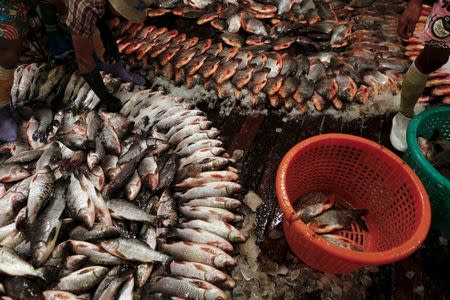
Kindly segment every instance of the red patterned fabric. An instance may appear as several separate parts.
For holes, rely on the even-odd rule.
[[[19,31],[17,27],[13,24],[9,23],[0,23],[0,37],[6,39],[10,40],[14,40],[19,39]]]

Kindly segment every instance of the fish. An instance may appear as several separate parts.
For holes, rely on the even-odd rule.
[[[24,69],[28,66],[25,64],[20,64],[14,71],[14,75],[13,84],[11,88],[11,104],[13,108],[16,108],[18,104],[19,90],[19,86],[23,75]]]
[[[367,225],[362,218],[364,216],[368,213],[366,209],[349,209],[337,207],[333,207],[332,209],[329,209],[315,217],[306,225],[316,233],[329,233],[339,229],[345,229],[350,230],[352,222],[354,222],[360,226],[363,231],[368,231]]]
[[[239,192],[242,188],[240,184],[232,182],[226,181],[218,181],[216,182],[209,182],[194,188],[190,189],[183,193],[176,193],[175,196],[181,200],[184,201],[205,197],[226,197],[234,194]]]
[[[172,276],[191,278],[202,280],[213,283],[222,283],[227,284],[229,288],[234,288],[235,284],[234,280],[229,277],[230,276],[217,269],[211,266],[204,264],[194,262],[178,261],[173,261],[168,265],[169,272]]]
[[[346,238],[346,237],[335,234],[323,234],[319,236],[321,237],[332,244],[343,248],[361,252],[363,251],[362,247],[355,245],[355,243],[350,239]]]
[[[110,198],[117,194],[126,184],[130,179],[134,173],[141,157],[138,157],[122,165],[112,179],[104,188],[102,194],[106,198]]]
[[[33,176],[30,183],[30,190],[27,205],[27,220],[29,224],[34,224],[37,218],[39,212],[48,200],[52,194],[55,186],[55,178],[53,173],[48,166],[47,166],[42,169],[38,170]]]
[[[31,142],[31,147],[20,141],[4,148],[6,163],[0,167],[7,182],[0,184],[0,271],[5,273],[4,285],[8,284],[7,295],[26,293],[25,289],[14,287],[34,276],[44,278],[32,284],[40,287],[36,294],[51,299],[62,297],[77,299],[123,299],[148,292],[146,288],[153,279],[162,274],[188,276],[184,281],[201,285],[208,295],[229,297],[229,290],[236,286],[234,280],[221,268],[236,265],[236,260],[228,254],[235,250],[232,243],[246,241],[244,235],[235,227],[223,221],[236,222],[243,219],[238,215],[241,204],[237,197],[240,189],[238,171],[227,166],[235,162],[225,153],[219,130],[214,128],[204,113],[170,95],[146,91],[132,94],[126,86],[111,82],[111,75],[102,75],[110,87],[130,94],[123,96],[122,114],[87,109],[97,100],[90,88],[79,93],[85,83],[77,78],[78,73],[67,72],[65,80],[56,78],[63,68],[52,73],[57,83],[48,82],[49,98],[60,99],[54,95],[60,90],[61,98],[67,97],[68,104],[53,113],[53,108],[46,103],[32,104],[24,101],[25,106],[32,105],[37,110],[25,124],[27,142]],[[185,67],[198,70],[197,75],[214,52],[218,57],[219,63],[236,62],[238,68],[245,69],[254,54],[250,50],[241,55],[237,49],[223,51],[223,46],[214,46],[211,40],[193,42],[189,49],[195,49],[196,55]],[[175,257],[164,251],[161,245],[172,245],[189,243],[188,256],[198,252],[201,262],[185,261],[168,269]],[[157,29],[147,29],[141,24],[128,27],[136,32],[124,33],[125,39],[133,37],[143,40]],[[152,39],[169,43],[163,30]],[[121,50],[138,53],[138,42]],[[2,259],[11,253],[13,264]],[[212,287],[216,282],[223,290],[218,291]],[[159,177],[157,181],[147,178],[149,174]],[[33,141],[33,135],[37,132],[39,141]]]
[[[149,214],[139,208],[135,205],[127,201],[118,199],[112,199],[107,202],[108,209],[109,209],[113,218],[130,220],[131,221],[146,222],[156,226],[157,221],[157,217]]]
[[[158,187],[159,181],[159,171],[158,166],[153,156],[154,155],[149,154],[151,155],[146,156],[140,163],[137,170],[143,184],[147,186],[150,190],[154,190]]]
[[[9,183],[19,181],[28,177],[31,175],[29,171],[22,166],[21,165],[13,164],[2,164],[2,166],[0,166],[0,182],[5,183]]]
[[[0,226],[4,226],[7,225],[14,220],[14,212],[19,210],[25,205],[29,195],[30,187],[31,177],[29,177],[22,181],[17,183],[10,188],[5,194],[1,196],[0,207]]]
[[[33,235],[31,235],[31,249],[35,267],[36,266],[40,266],[44,264],[53,250],[62,224],[60,220],[62,214],[66,206],[66,200],[65,196],[67,187],[66,181],[62,179],[55,182],[55,190],[53,199],[49,199],[49,203],[43,212],[39,214],[39,220],[33,229]]]
[[[221,147],[223,146],[223,142],[217,139],[203,139],[195,142],[179,150],[177,153],[180,157],[183,157],[191,155],[197,151],[203,148],[212,147]]]
[[[35,63],[27,66],[23,69],[21,78],[18,86],[18,90],[17,101],[22,102],[26,101],[28,96],[31,84],[32,81],[35,74],[38,69],[38,65]]]
[[[86,291],[100,283],[104,276],[107,274],[108,270],[106,267],[100,266],[90,266],[72,273],[60,279],[56,285],[54,289],[70,292],[77,293],[81,293]]]
[[[239,177],[235,172],[227,171],[212,171],[208,172],[205,172],[198,174],[193,177],[188,178],[176,184],[175,188],[179,190],[188,189],[200,186],[209,182],[222,181],[237,181]]]
[[[203,229],[195,228],[196,229],[190,228],[173,228],[173,234],[177,237],[184,241],[210,245],[218,248],[226,252],[232,252],[234,248],[231,243],[222,237],[210,232]]]
[[[210,222],[201,220],[192,220],[179,224],[183,228],[196,228],[203,229],[216,234],[232,242],[241,242],[246,240],[246,237],[237,229],[233,226],[223,221],[218,220],[214,220]]]
[[[92,264],[107,265],[117,265],[125,263],[121,258],[115,256],[107,252],[100,247],[96,245],[92,244],[88,242],[82,241],[70,240],[70,246],[75,253],[86,256]]]
[[[240,35],[236,33],[227,32],[223,32],[221,36],[222,41],[226,44],[233,47],[237,47],[239,48],[243,47],[245,41],[243,37]]]
[[[241,15],[241,25],[244,30],[248,32],[253,34],[267,36],[268,34],[266,29],[261,21],[254,18],[249,14],[246,12],[242,12]]]
[[[293,204],[294,209],[303,222],[307,223],[315,217],[319,215],[325,211],[333,207],[335,202],[335,195],[333,194],[328,195],[324,193],[318,192],[313,192],[315,193],[310,193],[303,196],[296,200]]]
[[[141,188],[142,184],[142,182],[137,171],[135,171],[132,177],[125,187],[126,191],[126,195],[128,200],[131,201],[135,200]]]
[[[44,299],[47,300],[57,300],[61,299],[74,300],[86,300],[90,299],[88,294],[83,294],[78,296],[69,292],[48,290],[43,292]]]
[[[43,273],[41,269],[36,270],[32,265],[23,260],[12,250],[4,246],[0,246],[0,271],[11,276],[24,276],[43,277]]]
[[[35,168],[37,170],[43,169],[45,166],[49,166],[51,170],[55,169],[59,166],[58,162],[60,162],[62,158],[62,156],[60,148],[58,143],[54,142],[48,146],[48,147],[42,154],[38,160],[37,160]]]
[[[164,264],[168,263],[170,261],[170,257],[162,253],[156,251],[152,249],[147,245],[135,239],[117,238],[119,239],[115,239],[101,242],[101,247],[108,252],[123,259],[131,261],[136,261],[145,263],[160,262]]]
[[[156,189],[157,190],[162,190],[167,188],[172,185],[175,179],[177,170],[178,170],[178,159],[176,155],[171,155],[164,165],[164,166],[165,167],[161,168],[158,185]]]
[[[221,220],[227,222],[237,222],[242,220],[240,216],[237,216],[231,212],[225,209],[219,208],[209,207],[195,206],[187,206],[181,205],[179,210],[186,218],[191,219],[197,219],[210,221],[213,220]]]
[[[181,159],[180,162],[179,168],[182,168],[190,164],[194,164],[204,160],[206,158],[215,157],[223,155],[225,153],[225,149],[217,147],[214,147],[210,148],[204,148],[199,150],[195,152],[189,156]]]
[[[160,292],[177,297],[183,297],[187,294],[194,299],[229,299],[229,297],[222,291],[218,288],[214,286],[203,281],[193,279],[189,280],[186,278],[176,278],[170,277],[154,276],[149,283],[149,292],[155,293]]]
[[[95,221],[95,208],[93,202],[89,197],[86,190],[84,190],[79,180],[74,174],[70,174],[70,182],[68,186],[67,193],[67,206],[73,218],[77,219],[84,223],[88,228],[92,228]]]
[[[338,95],[340,99],[346,102],[353,102],[355,98],[357,91],[357,86],[356,84],[350,76],[342,75],[340,74],[336,76],[336,80],[338,87]]]
[[[72,229],[69,234],[70,239],[78,241],[85,241],[90,242],[105,239],[115,238],[120,236],[120,231],[116,228],[110,225],[95,224],[93,228],[89,230],[82,226],[78,226]]]
[[[125,268],[118,266],[116,266],[109,271],[106,275],[102,281],[98,286],[94,294],[93,299],[102,300],[111,299],[115,297],[118,293],[120,288],[124,282],[132,276],[132,275],[126,267]]]
[[[199,206],[214,207],[227,209],[232,210],[238,209],[241,205],[240,201],[236,199],[227,197],[205,197],[207,198],[194,199],[187,202],[183,203],[183,205],[188,206]]]
[[[198,244],[190,242],[177,242],[170,244],[165,244],[161,245],[161,250],[180,260],[190,261],[202,263],[216,267],[221,268],[228,266],[233,266],[237,263],[236,260],[225,252],[215,247],[209,245],[203,244]]]
[[[232,77],[237,71],[239,66],[239,62],[234,60],[230,60],[224,64],[219,66],[217,70],[213,76],[215,81],[218,85],[223,83]]]

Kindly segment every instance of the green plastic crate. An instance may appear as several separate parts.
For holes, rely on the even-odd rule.
[[[430,138],[436,129],[439,129],[442,135],[446,140],[450,141],[450,107],[439,107],[424,111],[414,118],[411,121],[407,131],[407,139],[408,149],[403,158],[406,163],[414,170],[426,188],[431,203],[432,211],[432,228],[440,231],[443,233],[450,233],[450,181],[438,172],[429,162],[422,153],[417,142],[417,137],[421,136],[425,138]]]

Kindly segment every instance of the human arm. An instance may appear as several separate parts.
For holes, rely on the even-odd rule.
[[[422,0],[410,0],[401,16],[400,15],[399,22],[397,32],[403,39],[407,39],[413,35],[415,27],[420,17],[421,13],[422,4]]]

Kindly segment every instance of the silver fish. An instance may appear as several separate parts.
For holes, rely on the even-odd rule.
[[[43,294],[45,300],[89,300],[90,298],[89,294],[76,295],[68,292],[61,291],[57,291],[47,290],[49,291],[44,291]]]
[[[27,276],[42,277],[43,273],[39,270],[37,270],[31,265],[22,259],[18,256],[10,249],[6,247],[0,246],[0,271],[7,274],[11,276]]]
[[[158,217],[162,218],[163,219],[161,223],[163,227],[170,227],[175,226],[178,221],[177,205],[172,193],[171,193],[169,189],[168,189],[164,191],[159,200],[158,205],[157,213]]]
[[[214,207],[226,209],[230,209],[232,210],[237,209],[241,206],[241,202],[238,200],[233,198],[223,197],[208,197],[204,198],[196,199],[191,200],[188,202],[183,203],[183,205],[188,206],[201,206]]]
[[[115,238],[120,236],[120,232],[116,227],[111,226],[96,224],[93,228],[89,230],[82,226],[78,226],[71,230],[69,235],[71,240],[84,241],[91,242],[106,239]]]
[[[223,146],[223,142],[219,140],[211,139],[205,139],[196,142],[182,149],[178,152],[179,155],[183,157],[191,155],[195,152],[201,149],[211,147],[221,147]]]
[[[234,182],[238,180],[239,176],[234,172],[228,171],[214,171],[199,173],[194,177],[190,177],[175,185],[176,189],[188,189],[200,186],[200,185],[205,184],[209,182],[222,181],[232,181]]]
[[[55,170],[58,165],[58,163],[62,158],[61,150],[58,143],[54,142],[49,145],[49,146],[42,154],[42,155],[37,161],[35,169],[39,170],[45,167],[45,166],[49,166],[51,170]]]
[[[179,210],[186,218],[191,219],[197,219],[209,221],[220,220],[227,222],[237,222],[242,220],[242,217],[234,214],[226,209],[210,207],[194,206],[187,206],[181,205]]]
[[[119,239],[110,240],[101,242],[101,247],[110,253],[126,260],[135,261],[146,263],[156,262],[167,263],[170,259],[170,257],[162,253],[156,251],[152,249],[147,245],[137,240],[133,239],[117,238]]]
[[[232,242],[242,242],[246,240],[246,237],[237,229],[233,226],[229,224],[222,221],[213,221],[209,222],[202,220],[193,220],[179,224],[183,228],[198,228],[206,230],[216,234]]]
[[[60,180],[55,183],[55,188],[54,197],[48,201],[49,203],[43,212],[39,216],[39,221],[33,227],[33,235],[31,235],[31,246],[34,264],[39,266],[45,263],[53,250],[58,236],[61,225],[60,218],[66,206],[66,200],[65,195],[67,187],[67,183],[63,180]]]
[[[40,210],[45,204],[53,192],[55,184],[55,178],[53,173],[48,166],[46,166],[35,173],[32,178],[30,184],[30,191],[27,206],[27,219],[29,224],[33,224],[36,220],[37,217]]]
[[[31,175],[29,171],[22,166],[14,164],[2,164],[2,166],[0,166],[0,182],[8,183],[13,182],[19,181],[30,176]]]
[[[112,218],[131,220],[129,221],[147,222],[151,224],[156,225],[158,218],[155,216],[151,215],[132,203],[128,201],[119,199],[112,199],[107,202],[108,209],[110,210]]]
[[[117,300],[124,300],[133,299],[133,295],[134,283],[135,281],[133,277],[130,277],[130,278],[126,280],[118,294]]]
[[[220,283],[229,281],[233,283],[234,279],[230,281],[230,276],[219,270],[211,266],[204,264],[194,262],[178,261],[174,261],[169,264],[168,269],[171,275],[184,277],[197,279],[206,281],[212,283]]]
[[[210,245],[218,248],[226,252],[233,252],[233,247],[230,242],[223,238],[215,234],[203,229],[197,228],[175,228],[173,231],[174,235],[184,241],[197,243]]]
[[[211,288],[204,285],[205,281],[190,281],[185,278],[176,278],[168,277],[156,276],[151,279],[149,287],[150,292],[158,293],[159,292],[173,296],[180,297],[186,297],[188,294],[190,299],[203,300],[208,300],[229,299],[225,293],[216,287],[217,288]]]
[[[237,263],[236,260],[225,252],[213,246],[208,245],[204,244],[198,244],[190,242],[178,242],[170,244],[165,244],[161,245],[161,250],[177,259],[181,260],[197,262],[221,268],[229,266],[233,266]]]
[[[153,155],[150,154],[145,157],[140,163],[137,170],[141,179],[143,184],[147,186],[151,191],[155,190],[158,186],[159,182],[159,171],[158,166]]]
[[[60,279],[54,289],[70,292],[77,293],[81,293],[86,291],[97,285],[101,281],[108,271],[108,269],[104,267],[100,266],[91,266],[79,270],[68,275]]]
[[[63,277],[68,275],[82,268],[82,265],[87,262],[88,258],[87,256],[83,255],[74,255],[67,257],[64,266],[59,275]]]
[[[95,220],[95,209],[94,205],[92,201],[88,196],[87,192],[82,188],[80,181],[76,178],[74,174],[71,174],[70,179],[70,183],[68,187],[67,194],[67,206],[73,218],[79,220],[85,224],[88,228],[92,228]]]
[[[240,191],[242,187],[237,183],[226,181],[218,181],[216,182],[210,182],[202,185],[198,187],[193,188],[183,193],[178,193],[174,195],[182,201],[192,200],[193,199],[207,197],[227,197],[236,193]]]
[[[138,173],[139,172],[135,171],[132,177],[126,185],[125,187],[127,199],[130,201],[131,201],[135,200],[141,188],[142,183]]]
[[[109,271],[102,281],[98,286],[92,298],[95,300],[103,299],[101,300],[113,299],[117,293],[120,287],[128,278],[132,276],[131,272],[127,272],[127,267],[124,268],[120,266],[116,266]]]
[[[98,246],[87,242],[71,240],[70,243],[72,249],[75,253],[80,255],[84,255],[88,257],[91,263],[95,264],[106,265],[116,265],[124,263],[124,261],[118,257],[112,255],[104,250]]]
[[[88,179],[84,175],[80,175],[80,183],[84,191],[86,191],[87,195],[89,199],[93,204],[95,208],[95,212],[96,220],[100,223],[106,226],[112,226],[112,219],[107,206],[100,192],[96,189],[94,184]]]

